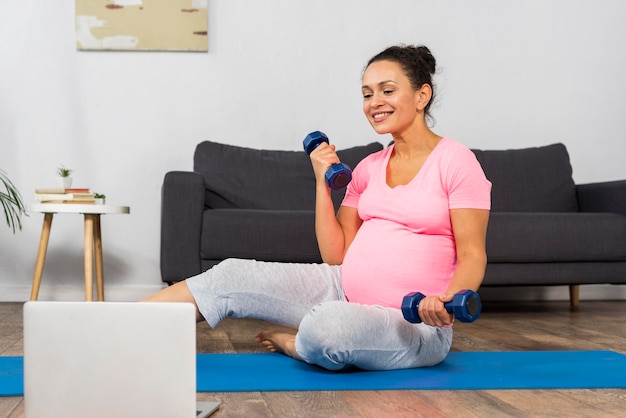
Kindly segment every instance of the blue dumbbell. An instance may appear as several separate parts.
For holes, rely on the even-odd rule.
[[[455,318],[462,322],[474,322],[480,315],[482,306],[480,298],[478,294],[471,290],[463,290],[454,295],[453,301],[445,302],[444,306],[448,313],[454,314]],[[426,297],[426,296],[418,292],[414,292],[406,295],[403,299],[401,309],[404,317],[408,322],[415,323],[423,322],[419,316],[418,309],[420,301]]]
[[[331,189],[336,190],[346,187],[352,178],[352,171],[346,164],[340,163],[335,163],[325,173],[326,182]],[[323,142],[329,143],[329,138],[322,132],[316,131],[307,135],[303,142],[304,149],[308,155]]]

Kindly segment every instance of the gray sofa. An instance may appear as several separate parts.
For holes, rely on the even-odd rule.
[[[568,152],[562,143],[547,146],[513,150],[473,150],[492,184],[492,208],[487,238],[488,265],[483,286],[570,286],[571,306],[577,306],[579,284],[626,284],[626,180],[580,185],[574,184]],[[199,273],[226,258],[250,258],[267,261],[296,262],[321,262],[314,232],[314,178],[309,159],[305,152],[259,150],[204,141],[194,150],[194,172],[173,171],[165,175],[162,190],[161,253],[162,280],[171,283]],[[353,168],[366,155],[384,148],[379,142],[338,151],[340,159]],[[345,192],[333,191],[333,200],[337,209]]]

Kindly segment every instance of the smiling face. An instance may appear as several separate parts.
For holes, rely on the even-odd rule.
[[[368,120],[376,132],[380,134],[390,133],[395,136],[401,136],[410,129],[425,125],[424,109],[430,100],[432,91],[427,83],[417,90],[413,88],[410,81],[399,64],[393,61],[383,60],[371,63],[364,72],[362,82],[363,110]]]

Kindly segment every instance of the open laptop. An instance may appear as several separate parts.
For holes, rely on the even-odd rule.
[[[195,311],[193,305],[180,303],[54,302],[27,302],[24,306],[24,397],[26,417],[168,417],[207,417],[219,407],[219,402],[196,402],[196,332]]]

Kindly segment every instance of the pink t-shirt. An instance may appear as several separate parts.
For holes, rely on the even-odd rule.
[[[403,296],[416,290],[427,295],[444,293],[456,267],[456,252],[449,211],[456,208],[490,209],[490,197],[491,185],[472,151],[463,145],[449,138],[442,138],[431,153],[416,176],[408,184],[390,188],[386,182],[386,170],[393,146],[371,155],[362,160],[355,169],[342,205],[356,208],[363,222],[345,256],[342,268],[342,280],[345,293],[350,302],[400,308]]]

